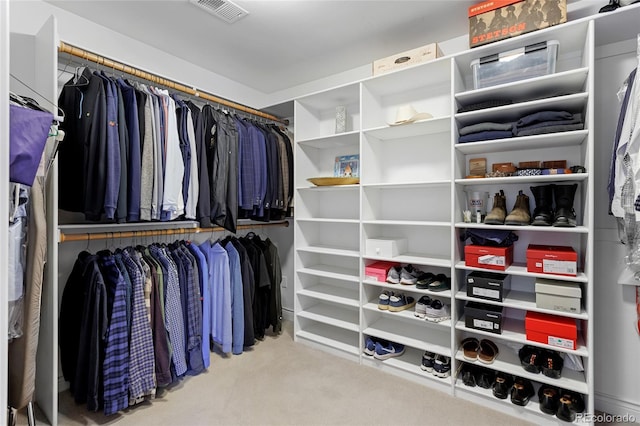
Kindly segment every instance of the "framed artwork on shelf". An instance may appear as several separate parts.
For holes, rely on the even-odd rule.
[[[354,154],[352,155],[337,156],[335,160],[334,171],[334,177],[359,177],[359,154]]]

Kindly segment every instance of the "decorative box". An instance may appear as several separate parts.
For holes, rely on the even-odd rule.
[[[473,271],[467,275],[466,279],[467,283],[467,296],[472,297],[502,302],[510,290],[511,277],[510,275],[481,271]]]
[[[535,283],[536,301],[536,306],[540,308],[572,313],[581,313],[581,297],[582,293],[580,285],[576,283],[553,280],[541,278],[537,278]]]
[[[465,265],[468,266],[504,271],[513,262],[513,246],[503,247],[497,247],[473,245],[468,245],[464,247],[465,257]]]
[[[377,75],[412,65],[418,64],[424,62],[435,59],[444,55],[437,43],[432,43],[421,47],[403,52],[377,60],[373,62],[373,76]]]
[[[566,0],[559,0],[555,1],[547,0],[542,7],[539,0],[487,0],[472,6],[468,8],[469,26],[469,44],[471,48],[563,23],[567,21],[567,11]]]
[[[542,313],[527,311],[525,318],[525,328],[527,340],[541,343],[562,348],[575,350],[577,346],[577,322],[575,319]]]
[[[467,302],[464,309],[465,317],[465,327],[472,328],[498,334],[502,334],[503,307],[475,302]]]
[[[378,238],[367,239],[365,245],[365,251],[367,255],[372,256],[391,257],[395,257],[407,251],[407,239],[401,238],[387,238],[382,237]]]
[[[572,247],[564,246],[542,245],[536,245],[530,244],[527,249],[526,253],[527,263],[527,272],[572,276],[577,276],[577,254]]]

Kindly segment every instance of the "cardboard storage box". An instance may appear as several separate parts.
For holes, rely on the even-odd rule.
[[[403,238],[380,238],[366,239],[365,250],[367,255],[371,256],[394,257],[406,252],[407,250],[407,240]]]
[[[572,247],[565,246],[537,245],[530,244],[527,249],[526,253],[527,263],[527,272],[573,276],[577,276],[577,254]]]
[[[475,302],[467,302],[465,306],[465,327],[472,328],[498,334],[502,334],[503,307]]]
[[[474,271],[467,275],[467,296],[483,299],[498,301],[502,302],[510,290],[511,276],[503,274],[480,271]]]
[[[562,23],[567,22],[567,11],[566,0],[488,0],[472,6],[468,8],[469,26],[469,46],[472,48]]]
[[[437,43],[432,43],[421,47],[396,54],[388,57],[373,61],[373,76],[377,75],[412,65],[435,59],[444,55]]]
[[[582,294],[580,285],[576,283],[552,280],[541,278],[537,278],[535,283],[536,301],[536,306],[540,308],[573,313],[581,313],[581,296]]]
[[[577,322],[575,319],[542,313],[527,311],[525,318],[526,339],[528,340],[562,348],[575,350],[577,347]]]
[[[464,247],[465,257],[465,265],[468,266],[504,271],[513,262],[513,246],[503,247],[496,247],[473,245],[468,245]]]
[[[555,40],[550,40],[507,51],[473,60],[471,64],[473,76],[474,89],[478,89],[521,80],[555,73],[557,54],[559,42]]]
[[[387,275],[390,268],[395,266],[399,266],[399,263],[393,262],[383,261],[379,261],[366,266],[365,267],[365,279],[376,280],[380,282],[386,282]]]

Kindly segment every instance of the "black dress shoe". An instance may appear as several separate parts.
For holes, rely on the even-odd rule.
[[[545,376],[556,379],[560,378],[563,366],[563,360],[559,353],[555,351],[548,350],[543,352],[542,359],[542,372]]]
[[[491,389],[493,384],[494,379],[494,375],[493,371],[483,368],[479,368],[476,373],[476,384],[480,387],[486,389]]]
[[[559,400],[559,404],[558,408],[556,412],[556,417],[561,420],[568,422],[574,422],[576,418],[576,412],[573,406],[571,399],[567,396],[562,396]]]
[[[464,364],[460,373],[460,376],[465,386],[471,387],[475,387],[476,383],[473,366],[472,366],[468,364]]]
[[[526,406],[531,398],[531,397],[535,395],[535,391],[531,381],[523,378],[517,377],[514,381],[513,385],[511,388],[510,394],[512,403],[521,406]]]
[[[617,0],[611,0],[608,5],[603,6],[599,11],[599,13],[604,13],[613,11],[620,7],[619,1]]]
[[[513,382],[512,377],[503,373],[497,373],[492,387],[493,394],[496,398],[503,399],[508,399],[510,391]]]
[[[545,413],[550,415],[554,415],[558,410],[560,395],[560,390],[554,386],[546,385],[542,385],[539,389],[538,394],[540,406],[540,410]]]

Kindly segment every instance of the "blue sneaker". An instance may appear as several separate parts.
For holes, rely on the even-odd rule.
[[[364,350],[363,351],[365,355],[372,356],[375,354],[376,343],[371,337],[367,336],[365,340]]]
[[[390,296],[389,301],[388,310],[391,312],[399,312],[411,308],[415,306],[416,302],[414,298],[410,296],[406,296],[400,293],[394,293]]]
[[[386,345],[384,345],[378,342],[376,344],[374,357],[377,359],[384,360],[393,357],[399,356],[403,354],[405,350],[405,346],[401,344],[390,342]]]
[[[378,309],[383,310],[388,310],[389,308],[389,303],[392,293],[386,290],[385,290],[379,295],[378,308]]]
[[[447,378],[450,374],[451,366],[451,362],[449,357],[442,355],[436,355],[433,366],[433,374],[440,378]]]

